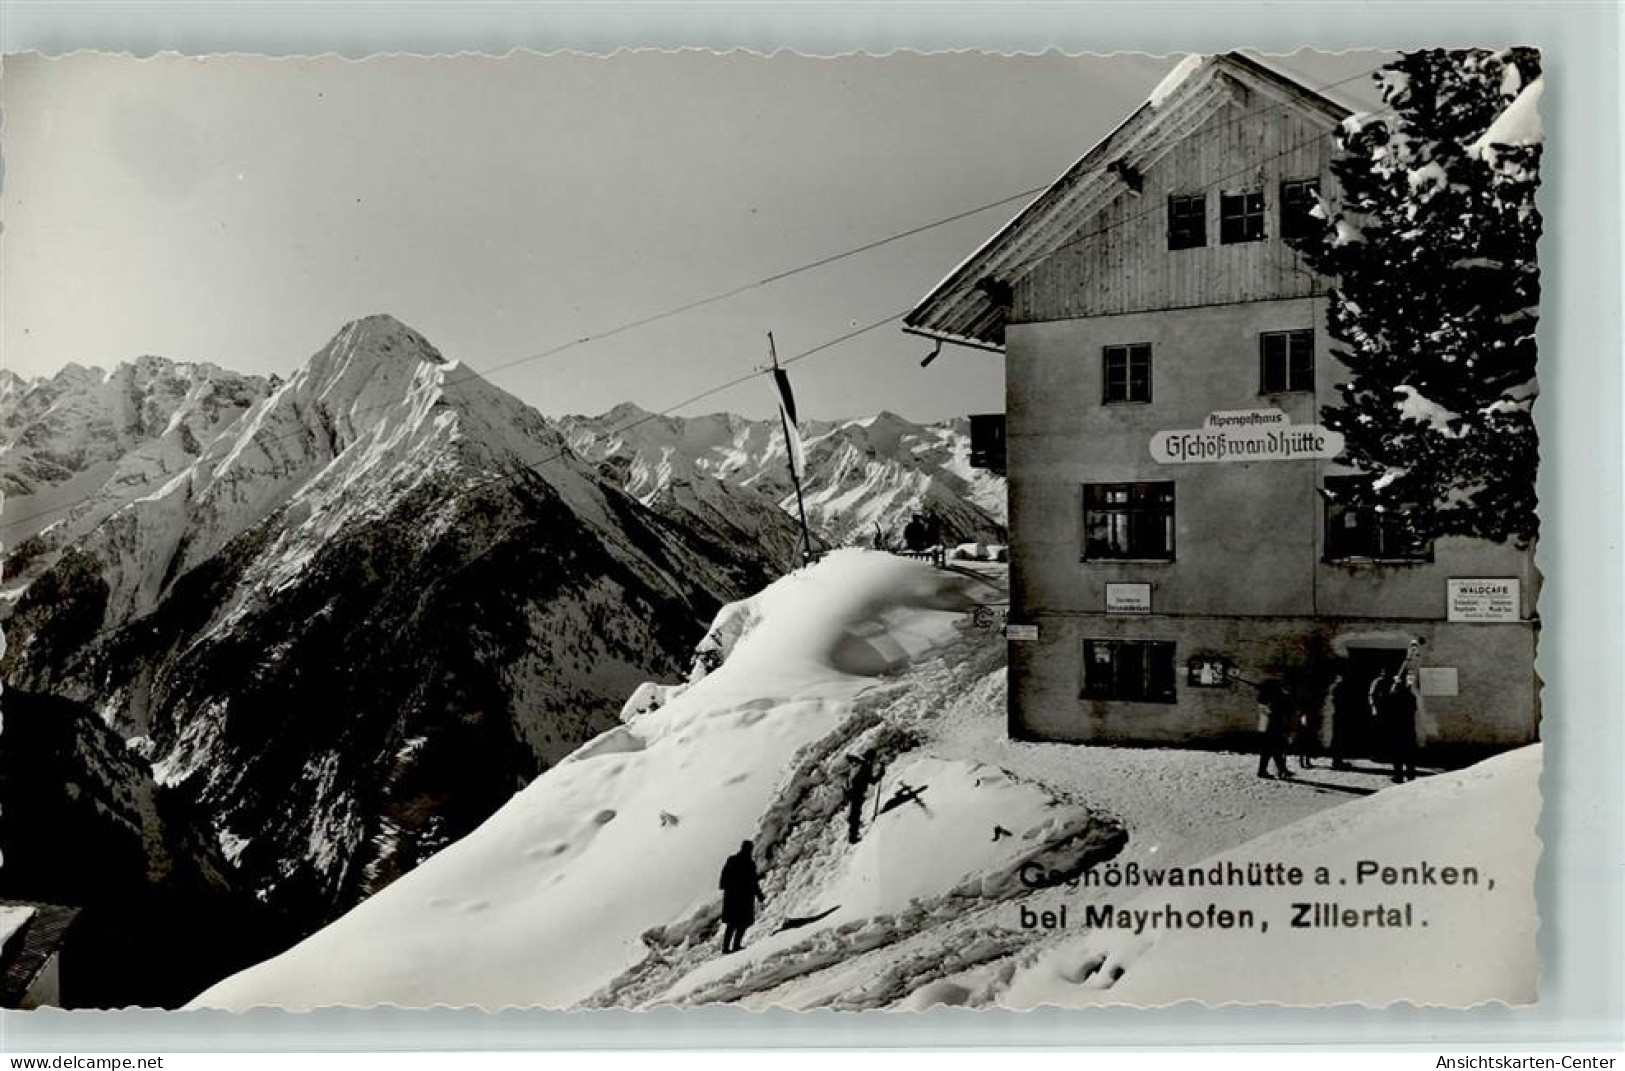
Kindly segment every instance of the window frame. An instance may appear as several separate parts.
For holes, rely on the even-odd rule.
[[[1268,236],[1265,222],[1267,215],[1267,204],[1263,188],[1233,192],[1221,192],[1219,199],[1219,245],[1243,244],[1265,240]],[[1227,202],[1241,201],[1240,211],[1227,211]],[[1240,236],[1231,235],[1229,225],[1235,220],[1240,228]]]
[[[1261,332],[1259,336],[1259,391],[1260,396],[1294,393],[1313,393],[1316,388],[1314,336],[1314,328],[1299,328],[1286,330]],[[1282,385],[1272,387],[1270,376],[1270,343],[1276,340],[1282,341],[1286,347],[1281,355]],[[1307,376],[1307,385],[1300,385],[1294,373],[1294,341],[1307,343],[1307,365],[1301,369]]]
[[[1167,247],[1169,251],[1204,248],[1208,245],[1206,224],[1207,220],[1206,191],[1192,194],[1169,194],[1167,202]],[[1195,228],[1189,228],[1189,223],[1194,220]],[[1194,206],[1197,211],[1189,211]]]
[[[1079,698],[1092,701],[1173,704],[1178,702],[1177,646],[1174,640],[1130,638],[1091,638],[1082,640],[1082,668]],[[1091,673],[1091,669],[1104,661],[1111,666],[1110,681],[1102,681],[1099,673]],[[1130,648],[1136,649],[1135,665],[1127,665],[1123,653]],[[1097,659],[1097,649],[1110,651],[1110,659]],[[1123,687],[1127,676],[1134,676],[1133,687]]]
[[[1101,368],[1102,372],[1101,405],[1136,404],[1149,404],[1153,397],[1153,381],[1152,346],[1149,342],[1107,345],[1102,348]],[[1124,395],[1116,398],[1113,394],[1113,382],[1112,367],[1114,357],[1121,357],[1123,364],[1122,386]],[[1136,358],[1143,358],[1143,397],[1134,396]]]
[[[1380,564],[1431,564],[1434,560],[1433,540],[1426,540],[1408,547],[1400,545],[1405,536],[1383,521],[1387,518],[1373,507],[1356,507],[1339,498],[1338,484],[1345,487],[1368,481],[1372,478],[1365,474],[1327,474],[1322,477],[1324,507],[1322,529],[1322,563],[1339,565]],[[1357,525],[1370,528],[1374,535],[1374,544],[1351,552],[1346,545],[1350,536],[1334,536],[1338,524],[1352,513],[1357,517]],[[1341,525],[1345,532],[1356,525],[1345,524]]]
[[[1082,535],[1080,560],[1087,563],[1116,562],[1167,563],[1176,561],[1177,509],[1174,480],[1094,482],[1082,484]],[[1118,517],[1125,536],[1125,544],[1121,553],[1101,553],[1096,543],[1091,542],[1091,531],[1098,527],[1094,517],[1101,517],[1108,528],[1116,526],[1107,518]],[[1145,533],[1160,530],[1157,548],[1149,547]],[[1121,503],[1105,500],[1113,493],[1125,495]]]
[[[1278,217],[1279,237],[1283,240],[1305,237],[1313,231],[1315,220],[1309,213],[1316,203],[1320,192],[1320,180],[1318,176],[1298,179],[1287,179],[1280,182],[1278,190]],[[1293,212],[1295,199],[1288,192],[1306,189],[1310,194],[1303,199],[1301,211]]]

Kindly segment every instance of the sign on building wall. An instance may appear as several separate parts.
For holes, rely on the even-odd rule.
[[[1146,582],[1115,582],[1105,584],[1105,608],[1107,613],[1138,614],[1146,614],[1151,612],[1151,585]]]
[[[1158,431],[1152,435],[1149,446],[1152,459],[1162,464],[1334,459],[1343,452],[1344,442],[1341,433],[1315,424],[1294,426],[1286,413],[1277,408],[1211,412],[1200,429]]]
[[[1448,622],[1477,623],[1514,622],[1519,621],[1520,581],[1515,578],[1451,578],[1447,580]]]
[[[1027,624],[1008,624],[1005,629],[1006,638],[1010,641],[1036,641],[1038,637],[1038,626]]]
[[[1423,667],[1418,670],[1418,683],[1420,694],[1425,697],[1430,696],[1455,696],[1459,694],[1458,671],[1456,667]]]

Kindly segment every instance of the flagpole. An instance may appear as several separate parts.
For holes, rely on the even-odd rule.
[[[812,545],[805,509],[801,482],[795,459],[795,449],[792,443],[788,416],[782,403],[780,407],[781,426],[785,439],[788,463],[795,492],[802,535],[803,565],[811,561]],[[767,334],[769,345],[771,362],[776,382],[782,375],[772,331]]]

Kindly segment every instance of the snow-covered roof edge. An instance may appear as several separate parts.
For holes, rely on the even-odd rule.
[[[988,279],[1000,279],[999,269],[1014,269],[1013,279],[1034,262],[1034,250],[1028,249],[1025,259],[1008,256],[1011,249],[1021,243],[1025,233],[1070,207],[1064,203],[1086,178],[1103,172],[1125,146],[1139,138],[1154,141],[1158,129],[1177,129],[1181,114],[1205,106],[1204,90],[1221,70],[1288,93],[1294,101],[1324,113],[1332,121],[1342,121],[1355,110],[1352,105],[1304,83],[1298,77],[1255,56],[1230,52],[1210,55],[1190,54],[1180,61],[1151,92],[1144,102],[1101,138],[1051,184],[945,276],[903,318],[904,331],[955,343],[994,350],[1003,349],[1003,317],[979,284]]]

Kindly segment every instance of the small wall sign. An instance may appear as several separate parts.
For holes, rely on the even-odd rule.
[[[1005,629],[1006,640],[1017,642],[1038,640],[1038,626],[1030,624],[1008,624]]]
[[[1134,614],[1146,614],[1151,612],[1151,585],[1147,582],[1108,582],[1105,587],[1105,609],[1107,613]]]
[[[1228,688],[1235,677],[1235,665],[1227,658],[1221,655],[1197,655],[1187,661],[1187,686],[1204,688]]]
[[[1459,692],[1458,671],[1456,667],[1423,667],[1418,670],[1418,682],[1420,694],[1424,696],[1457,696]]]
[[[1515,622],[1519,620],[1520,594],[1520,581],[1515,578],[1449,578],[1447,582],[1447,619],[1451,622],[1476,623]]]

